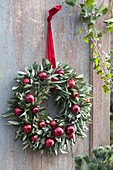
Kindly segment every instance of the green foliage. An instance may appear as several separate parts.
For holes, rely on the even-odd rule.
[[[3,114],[3,117],[8,118],[8,124],[13,125],[17,127],[16,139],[20,139],[23,144],[23,149],[26,149],[28,147],[32,148],[33,150],[37,149],[41,151],[42,154],[45,149],[48,153],[57,155],[59,153],[65,153],[70,151],[71,145],[75,144],[78,137],[85,137],[86,124],[90,122],[90,114],[91,104],[90,100],[93,96],[90,94],[91,88],[83,79],[82,75],[77,76],[76,72],[67,65],[61,65],[60,62],[54,70],[51,64],[47,60],[43,59],[41,66],[35,62],[31,68],[25,68],[25,71],[19,71],[16,79],[17,85],[12,88],[14,95],[8,102],[9,103],[9,107],[6,113]],[[56,116],[54,120],[50,115],[45,108],[43,103],[48,100],[48,98],[51,94],[51,89],[55,88],[53,92],[55,96],[56,103],[59,107],[60,112]],[[62,128],[65,134],[60,137],[55,137],[53,132],[53,128],[49,125],[51,120],[56,121],[57,126]],[[66,132],[67,128],[69,125],[73,126],[75,129],[74,136],[72,140]],[[50,147],[46,147],[45,142],[47,138],[52,138],[54,141],[54,146]],[[78,111],[75,115],[70,108],[75,104],[80,107],[80,111]],[[26,102],[26,95],[31,93],[34,97],[33,102]],[[71,88],[68,87],[68,80],[73,79],[76,83],[75,87]],[[32,126],[32,130],[28,133],[24,131],[24,126],[29,124]],[[39,74],[42,70],[47,76],[45,80],[40,79]],[[15,114],[15,108],[21,109],[21,113],[19,115]],[[39,125],[41,121],[45,121],[45,125],[42,129]],[[38,113],[35,115],[33,111],[34,107],[38,107]],[[35,142],[31,141],[32,136],[37,136],[37,141]],[[65,74],[58,74],[58,70],[62,70]],[[26,78],[29,80],[29,83],[23,83]],[[72,95],[77,93],[76,98]]]
[[[112,88],[110,95],[110,144],[113,144],[113,90]],[[111,69],[111,73],[113,73],[113,63],[112,61]]]
[[[77,0],[67,0],[65,1],[68,5],[73,6],[74,6]]]
[[[75,168],[77,170],[82,170],[83,168],[84,162],[82,157],[81,156],[77,156],[76,158],[75,156],[75,163],[76,161]]]
[[[109,18],[111,19],[104,20],[104,23],[106,23],[106,32],[110,32],[113,31],[113,17]]]
[[[96,0],[86,0],[84,4],[80,4],[81,10],[81,19],[83,23],[86,33],[84,40],[85,43],[89,43],[90,41],[90,48],[92,49],[93,53],[93,57],[92,61],[94,62],[94,68],[96,71],[99,76],[100,74],[100,76],[104,83],[102,87],[105,93],[109,93],[109,92],[111,89],[112,84],[112,80],[113,74],[109,73],[111,66],[110,54],[108,54],[102,49],[101,38],[106,31],[107,34],[109,32],[113,31],[113,21],[112,8],[111,6],[110,12],[111,10],[111,15],[110,19],[104,20],[103,23],[105,23],[105,28],[106,30],[105,32],[100,28],[99,28],[97,23],[99,19],[107,13],[109,9],[107,4],[103,3],[102,4],[99,8],[95,1]],[[82,28],[79,28],[78,33],[79,34],[82,32]],[[112,6],[112,4],[110,5]]]
[[[92,158],[91,158],[87,155],[83,156],[79,156],[75,157],[75,166],[76,170],[83,170],[83,169],[86,165],[88,166],[88,170],[113,170],[113,145],[111,146],[102,147],[94,148],[92,152],[93,152],[94,157]]]

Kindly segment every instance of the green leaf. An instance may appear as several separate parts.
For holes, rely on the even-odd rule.
[[[21,71],[18,71],[18,74],[22,75],[26,75],[26,73]]]
[[[25,134],[22,139],[24,142],[27,137],[27,134]]]
[[[37,133],[39,135],[40,135],[44,132],[42,130],[38,130]]]
[[[60,80],[62,81],[58,80],[60,81],[51,82],[51,84],[57,84],[66,82],[68,80]]]
[[[22,149],[23,150],[25,150],[29,145],[30,144],[26,144]]]
[[[105,23],[113,23],[113,18],[111,18],[109,19],[102,21]]]
[[[14,90],[18,89],[18,86],[14,86],[16,87],[12,87],[12,90]]]
[[[66,140],[68,151],[71,152],[71,146],[70,145],[71,143],[68,139]]]
[[[86,4],[92,6],[94,4],[94,0],[86,0]]]
[[[77,0],[67,0],[65,1],[68,5],[73,6],[74,6]]]
[[[83,78],[83,74],[81,74],[77,76],[76,79],[82,79]]]
[[[20,122],[14,121],[8,121],[9,124],[14,125],[20,125]]]
[[[98,14],[103,15],[105,15],[107,13],[108,9],[108,5],[104,3],[104,5],[103,3],[98,12]]]
[[[89,39],[86,37],[84,37],[84,42],[87,43],[89,42]]]
[[[38,65],[36,61],[35,61],[33,65],[33,68],[36,72],[38,68]]]
[[[78,30],[78,31],[79,36],[82,32],[82,29],[80,27]]]
[[[105,83],[102,87],[105,93],[108,94],[110,90],[108,86],[107,86]]]
[[[9,117],[13,115],[13,113],[5,112],[7,113],[2,114],[2,117],[7,118],[5,117]]]
[[[68,152],[62,149],[60,149],[61,153],[64,154],[68,154]]]
[[[62,96],[57,96],[56,100],[54,101],[58,101],[61,97]]]
[[[28,88],[33,86],[30,84],[28,84],[24,86],[24,88]]]

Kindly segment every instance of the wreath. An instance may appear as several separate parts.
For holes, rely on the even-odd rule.
[[[33,150],[37,149],[41,151],[42,154],[45,149],[51,154],[66,153],[70,151],[71,145],[75,144],[79,136],[84,137],[86,136],[85,132],[87,128],[86,129],[86,124],[90,122],[90,114],[91,104],[90,100],[92,97],[90,93],[92,87],[86,83],[83,79],[83,75],[77,75],[76,72],[67,65],[58,64],[54,70],[51,64],[48,60],[44,59],[43,58],[41,66],[35,62],[31,68],[25,68],[24,72],[19,71],[16,79],[17,85],[11,89],[14,91],[14,96],[7,102],[10,104],[8,109],[6,113],[4,113],[4,117],[8,118],[8,124],[17,126],[16,139],[20,139],[23,144],[23,149],[26,149],[28,147],[32,148]],[[44,106],[44,101],[48,101],[48,97],[54,93],[55,97],[55,101],[59,108],[59,112],[54,119],[52,118]]]

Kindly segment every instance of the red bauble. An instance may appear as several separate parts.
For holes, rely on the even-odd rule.
[[[34,96],[31,94],[27,94],[25,97],[25,101],[28,103],[33,103],[34,101]]]
[[[45,80],[47,77],[47,73],[43,71],[41,71],[38,75],[41,80]]]
[[[25,84],[29,84],[30,82],[29,78],[24,78],[23,83]]]
[[[80,112],[80,108],[77,104],[73,104],[75,105],[72,105],[71,109],[72,113],[76,113]]]
[[[54,87],[52,88],[50,88],[50,92],[53,92],[57,89]]]
[[[19,116],[22,112],[22,110],[21,109],[17,107],[17,108],[14,109],[14,111],[15,115]]]
[[[39,108],[38,107],[34,107],[33,109],[33,113],[36,114],[39,112]]]
[[[85,100],[86,103],[90,102],[90,101],[87,97]]]
[[[79,97],[78,96],[78,92],[74,93],[72,93],[72,97],[75,98]]]
[[[60,127],[56,127],[53,132],[53,135],[56,137],[60,137],[64,134],[64,130]]]
[[[41,128],[45,127],[46,124],[45,121],[41,121],[40,123],[39,121],[39,127]]]
[[[37,135],[35,135],[31,137],[31,140],[34,142],[38,141],[37,140]]]
[[[51,122],[50,120],[50,126],[52,127],[56,127],[57,124],[56,121],[52,120]]]
[[[74,133],[70,134],[69,133],[69,138],[72,139],[74,139],[74,135],[75,137]]]
[[[51,138],[49,138],[45,140],[45,143],[46,147],[52,147],[54,144],[54,140]]]
[[[32,130],[32,125],[28,124],[26,125],[24,125],[23,130],[25,133],[30,133]]]
[[[53,82],[54,82],[58,81],[54,78],[51,78],[52,83]]]
[[[58,71],[55,73],[60,74],[64,75],[64,70],[56,70]]]
[[[67,134],[71,134],[74,133],[75,129],[73,125],[72,127],[71,125],[67,127]]]
[[[75,80],[71,79],[69,80],[68,81],[68,87],[70,88],[74,88],[75,86]]]

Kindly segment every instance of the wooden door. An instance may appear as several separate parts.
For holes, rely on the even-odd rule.
[[[74,148],[72,153],[66,155],[52,156],[46,154],[42,155],[37,152],[33,152],[30,150],[22,151],[22,146],[20,141],[14,143],[15,132],[13,127],[9,127],[5,125],[5,120],[0,116],[0,170],[74,170],[74,156],[78,154],[89,153],[93,146],[105,145],[109,143],[109,95],[103,94],[101,87],[102,83],[100,79],[92,69],[92,64],[90,61],[91,54],[89,50],[89,45],[83,42],[84,32],[80,35],[78,35],[78,28],[82,26],[82,24],[80,21],[80,10],[77,6],[73,7],[73,8],[67,5],[61,0],[0,0],[0,112],[1,114],[6,111],[7,106],[7,100],[12,96],[11,87],[15,84],[14,79],[17,75],[17,71],[24,69],[25,66],[29,66],[35,61],[41,63],[42,58],[45,57],[46,39],[47,24],[47,20],[48,10],[55,5],[60,4],[62,5],[62,9],[54,18],[52,23],[53,27],[55,46],[56,57],[57,61],[64,63],[68,63],[72,68],[76,68],[77,72],[84,75],[85,80],[93,85],[93,93],[95,97],[93,101],[92,118],[93,122],[90,128],[90,132],[87,132],[88,137],[83,140],[79,140]],[[109,37],[104,36],[103,41],[103,48],[107,50],[109,49]],[[101,0],[97,1],[101,4]]]

